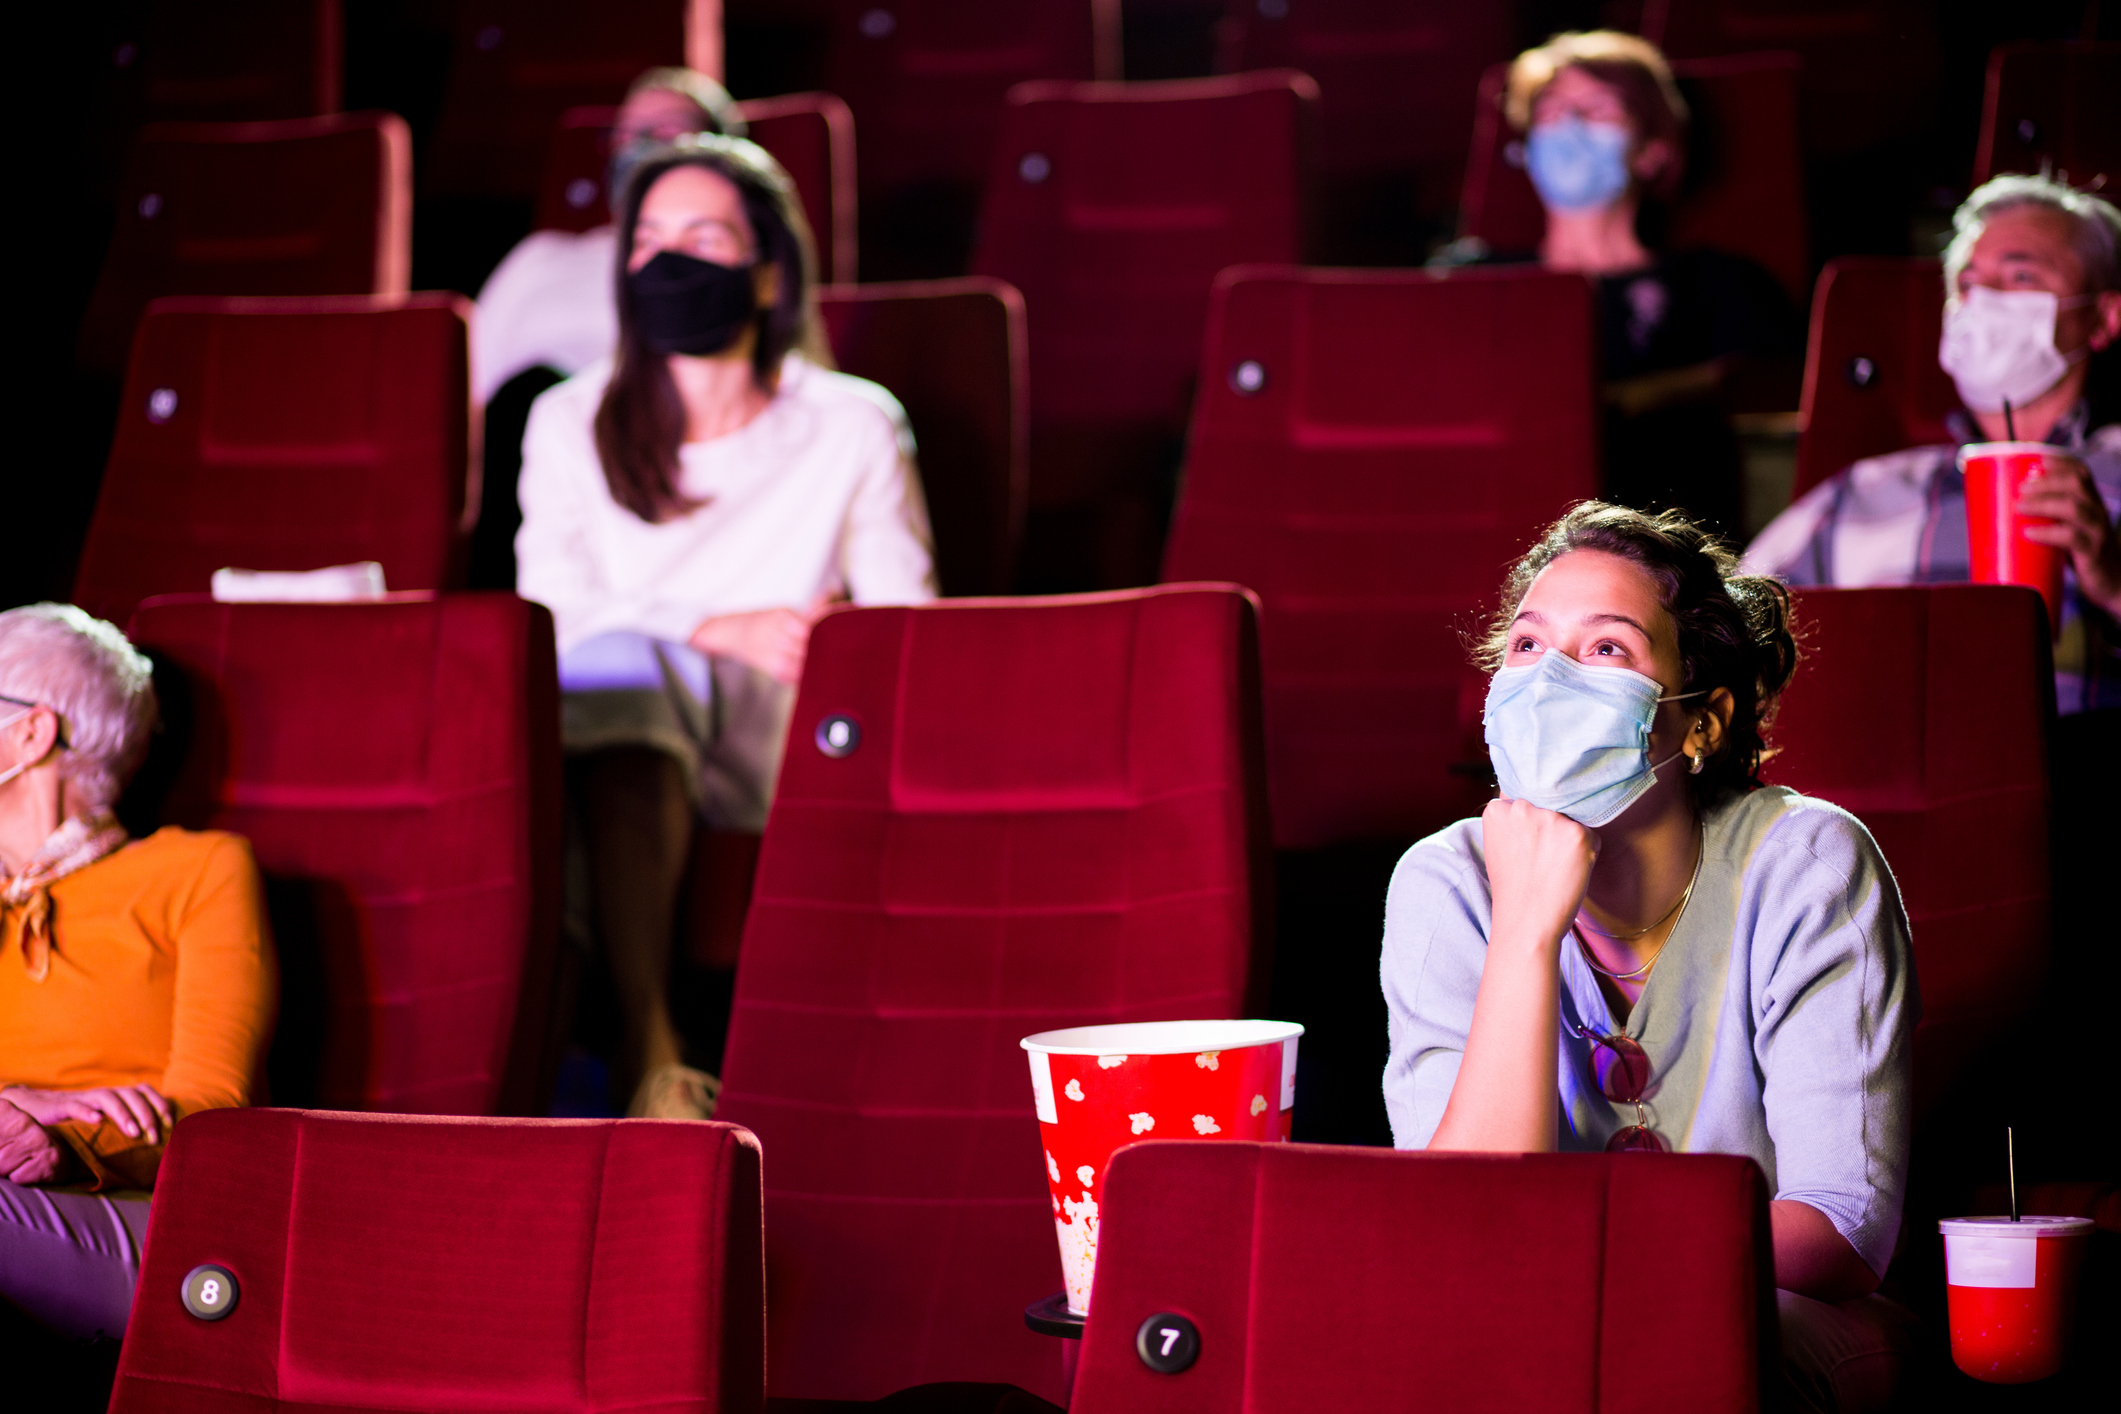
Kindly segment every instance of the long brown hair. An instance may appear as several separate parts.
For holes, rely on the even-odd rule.
[[[821,365],[830,367],[815,311],[815,269],[810,235],[789,176],[769,154],[748,140],[711,134],[689,134],[647,156],[635,169],[621,197],[615,280],[619,332],[613,370],[594,421],[595,441],[610,492],[618,503],[651,524],[684,514],[700,505],[678,490],[679,455],[686,429],[686,413],[665,357],[646,346],[626,275],[643,196],[666,173],[680,166],[697,166],[719,174],[736,187],[763,260],[779,271],[775,301],[757,313],[752,360],[754,382],[771,394],[785,356],[794,349]]]

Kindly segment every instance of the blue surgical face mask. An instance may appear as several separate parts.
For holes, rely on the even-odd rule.
[[[1549,208],[1568,212],[1602,208],[1622,196],[1630,186],[1631,176],[1628,160],[1629,132],[1618,124],[1587,122],[1577,116],[1533,127],[1526,143],[1526,168],[1543,203]]]
[[[1647,756],[1657,704],[1705,694],[1699,692],[1661,696],[1657,681],[1627,669],[1589,667],[1561,652],[1548,651],[1533,663],[1499,669],[1491,680],[1484,713],[1485,735],[1502,794],[1566,815],[1587,827],[1598,828],[1616,818],[1653,786],[1657,771],[1683,752],[1652,765]]]

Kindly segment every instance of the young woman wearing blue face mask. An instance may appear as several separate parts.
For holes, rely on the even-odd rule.
[[[1907,1161],[1910,1042],[1918,1008],[1904,916],[1891,873],[1864,826],[1837,807],[1758,782],[1763,723],[1797,664],[1786,594],[1774,581],[1736,574],[1730,554],[1686,520],[1589,502],[1555,523],[1512,571],[1481,655],[1493,671],[1484,717],[1502,798],[1407,852],[1391,881],[1381,969],[1393,1044],[1383,1087],[1398,1147],[1482,1151],[1707,1151],[1751,1155],[1771,1187],[1775,1266],[1789,1357],[1870,1344],[1890,1357],[1905,1314],[1872,1293],[1897,1239]]]

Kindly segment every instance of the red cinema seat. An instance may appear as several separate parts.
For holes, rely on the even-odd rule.
[[[1268,874],[1252,600],[1235,586],[1175,587],[1053,599],[969,600],[835,612],[815,629],[744,939],[718,1115],[753,1130],[769,1150],[770,1392],[786,1398],[869,1399],[932,1381],[996,1381],[1065,1400],[1059,1345],[1024,1328],[1023,1308],[1060,1288],[1059,1256],[1021,1037],[1057,1025],[1244,1015],[1263,994]]]
[[[753,140],[773,155],[793,180],[814,240],[821,282],[852,282],[855,278],[856,244],[853,125],[847,106],[831,94],[812,93],[753,100],[738,105]],[[553,134],[539,191],[535,228],[579,232],[613,222],[607,191],[608,134],[619,110],[611,105],[568,108]]]
[[[590,7],[568,0],[458,0],[449,73],[433,137],[423,155],[422,192],[441,196],[518,200],[535,200],[553,132],[568,108],[618,103],[633,80],[650,67],[686,64],[691,13],[701,0],[610,0]]]
[[[1018,82],[1036,79],[1086,80],[1119,78],[1119,0],[885,0],[830,0],[825,87],[848,102],[862,138],[861,183],[865,196],[909,188],[976,189],[987,179],[1004,96]]]
[[[557,927],[559,757],[553,628],[548,610],[507,593],[476,593],[359,604],[219,604],[200,596],[174,596],[142,605],[127,631],[161,662],[172,742],[158,790],[160,823],[229,830],[249,838],[264,875],[282,973],[282,1003],[272,1069],[275,1098],[329,1108],[471,1115],[526,1112],[541,1085]]]
[[[1691,112],[1688,166],[1681,193],[1672,206],[1666,244],[1672,249],[1711,248],[1748,258],[1774,275],[1797,302],[1805,299],[1810,273],[1803,170],[1798,128],[1799,60],[1783,51],[1684,61],[1673,65]],[[1481,76],[1471,152],[1461,202],[1460,235],[1480,238],[1495,252],[1535,251],[1544,231],[1544,211],[1524,167],[1524,142],[1507,121],[1502,107],[1508,66],[1500,63]]]
[[[1441,0],[1285,0],[1279,4],[1229,0],[1219,31],[1221,72],[1284,68],[1302,71],[1317,80],[1321,97],[1317,164],[1329,187],[1328,200],[1347,187],[1349,199],[1368,203],[1334,214],[1375,220],[1379,183],[1397,184],[1420,213],[1445,211],[1457,198],[1472,127],[1468,101],[1486,65],[1508,58],[1515,37],[1511,9],[1503,5],[1467,5]]]
[[[2049,955],[2050,862],[2047,733],[2054,709],[2048,620],[2035,592],[2012,586],[1948,585],[1875,589],[1805,589],[1795,595],[1803,659],[1769,732],[1776,754],[1763,767],[1766,780],[1827,799],[1857,815],[1872,832],[1896,878],[1909,919],[1923,1007],[1915,1042],[1916,1113],[1920,1118],[2039,997]]]
[[[138,74],[142,112],[152,119],[178,121],[253,121],[335,114],[342,106],[344,47],[343,0],[152,0],[129,17],[131,34],[120,42],[114,61]]]
[[[664,1121],[444,1120],[256,1109],[207,1112],[181,1122],[160,1172],[147,1247],[111,1403],[113,1414],[180,1411],[461,1412],[758,1414],[764,1403],[759,1145],[730,1124]],[[233,1278],[234,1304],[211,1323],[190,1314],[181,1295],[194,1269],[210,1264]]]
[[[76,356],[90,372],[120,374],[140,315],[153,298],[172,295],[402,295],[410,288],[411,144],[405,121],[391,113],[364,113],[272,122],[213,124],[150,124],[140,131],[119,181],[116,228],[81,326]]]
[[[1582,277],[1521,270],[1471,270],[1451,274],[1253,269],[1227,271],[1215,288],[1182,492],[1165,561],[1166,578],[1224,578],[1254,588],[1264,604],[1262,640],[1276,844],[1301,849],[1357,838],[1416,837],[1480,808],[1484,676],[1469,663],[1461,635],[1494,600],[1505,568],[1567,506],[1598,491],[1591,290]]]
[[[1294,263],[1302,258],[1302,162],[1318,87],[1302,73],[1266,72],[1224,78],[1137,84],[1025,84],[1011,91],[1003,118],[974,261],[975,271],[1009,281],[1025,294],[1031,361],[1031,495],[1033,506],[1084,504],[1108,493],[1115,481],[1150,479],[1165,444],[1178,438],[1191,405],[1211,287],[1221,269],[1246,262]]]
[[[1792,496],[1799,496],[1857,460],[1909,447],[1953,441],[1944,421],[1960,405],[1956,390],[1937,362],[1944,291],[1938,260],[1857,256],[1832,260],[1823,270],[1812,302],[1800,418],[1801,433]]]
[[[1307,1414],[1321,1410],[1434,1409],[1493,1414],[1521,1411],[1758,1410],[1776,1346],[1766,1182],[1749,1158],[1679,1154],[1644,1163],[1621,1155],[1459,1155],[1306,1145],[1162,1142],[1134,1144],[1115,1155],[1105,1179],[1097,1273],[1071,1409],[1077,1414]],[[1198,1358],[1176,1374],[1153,1370],[1138,1352],[1138,1334],[1151,1318],[1176,1316],[1195,1328]],[[1148,1333],[1154,1354],[1183,1339],[1163,1336],[1167,1321]],[[1644,1334],[1654,1330],[1659,1358],[1645,1359]]]
[[[2103,179],[2101,193],[2109,193],[2121,180],[2121,43],[2057,44],[2021,43],[2000,46],[1989,55],[1982,126],[1972,179],[1977,185],[2002,172],[2038,172],[2046,168],[2081,188]]]
[[[956,596],[1008,594],[1024,520],[1027,477],[1027,416],[1024,300],[1013,287],[995,279],[968,279],[828,287],[820,292],[821,313],[840,369],[884,386],[904,405],[916,440],[921,478],[934,531],[938,574],[943,594]]]
[[[159,593],[207,591],[218,567],[294,571],[365,560],[379,561],[391,590],[444,589],[462,579],[467,507],[472,504],[467,357],[467,303],[453,295],[390,298],[160,300],[140,323],[109,461],[74,583],[75,601],[119,623],[142,598]]]

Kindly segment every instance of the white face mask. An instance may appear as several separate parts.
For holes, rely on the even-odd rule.
[[[1986,413],[2000,412],[2006,401],[2018,408],[2047,392],[2063,378],[2071,364],[2086,356],[2086,348],[2065,356],[2055,345],[2055,326],[2059,309],[2088,302],[2090,295],[2065,301],[2044,291],[2003,291],[1976,285],[1946,307],[1939,349],[1939,364],[1952,377],[1962,400],[1971,411]]]

